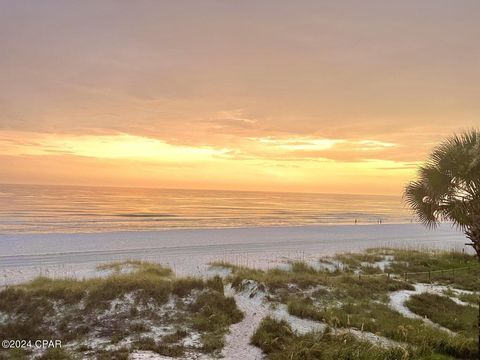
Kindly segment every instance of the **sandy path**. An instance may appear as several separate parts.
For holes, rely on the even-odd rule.
[[[149,351],[135,351],[130,355],[130,359],[133,360],[169,360],[173,359],[173,358],[160,355],[156,353]]]
[[[244,319],[240,322],[230,327],[230,332],[226,337],[226,344],[222,352],[225,359],[232,360],[243,360],[248,359],[255,360],[264,358],[262,351],[258,348],[250,344],[250,338],[258,327],[262,320],[268,313],[268,309],[264,302],[264,293],[258,290],[255,282],[249,282],[241,293],[236,293],[229,284],[224,291],[227,296],[233,296],[239,308],[244,314]]]
[[[263,319],[268,316],[281,320],[285,320],[291,325],[293,330],[303,334],[312,331],[324,331],[325,325],[321,323],[309,320],[298,318],[289,314],[285,305],[280,305],[275,308],[271,308],[265,298],[265,292],[259,290],[257,284],[253,281],[246,280],[243,285],[243,290],[240,292],[236,292],[228,285],[225,290],[226,296],[233,296],[238,306],[244,314],[244,319],[240,322],[231,326],[230,332],[226,337],[226,344],[222,353],[225,359],[232,360],[243,360],[248,359],[255,360],[264,358],[262,351],[258,348],[250,344],[250,340]]]

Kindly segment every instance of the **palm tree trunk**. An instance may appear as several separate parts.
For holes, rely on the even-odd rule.
[[[480,215],[477,215],[475,211],[475,213],[472,217],[471,225],[467,226],[467,228],[465,232],[466,236],[472,242],[469,245],[473,247],[476,253],[477,257],[477,258],[480,262]]]
[[[469,227],[465,233],[466,233],[467,238],[471,240],[473,242],[470,245],[473,247],[476,252],[477,258],[479,262],[480,260],[480,217],[477,217],[477,218],[473,225]],[[479,294],[478,305],[479,309],[478,318],[478,357],[480,360],[480,296]]]

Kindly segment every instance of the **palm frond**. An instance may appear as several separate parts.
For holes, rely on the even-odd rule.
[[[410,182],[406,187],[404,193],[404,199],[406,203],[413,211],[420,221],[426,225],[432,227],[437,225],[439,221],[451,221],[457,226],[464,229],[472,225],[475,220],[480,216],[480,130],[473,129],[463,133],[455,135],[443,142],[434,149],[428,158],[425,165],[420,168],[418,174],[418,180]]]
[[[439,220],[435,213],[437,205],[434,202],[432,198],[430,198],[428,189],[423,182],[419,181],[413,181],[406,186],[404,193],[404,199],[406,203],[413,211],[419,220],[426,225],[430,227],[435,227],[438,223]]]

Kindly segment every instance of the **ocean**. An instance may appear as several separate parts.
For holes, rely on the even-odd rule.
[[[405,207],[400,196],[288,193],[206,190],[190,190],[131,188],[29,185],[0,185],[0,234],[33,233],[92,233],[105,232],[180,229],[316,225],[327,224],[355,224],[398,223],[412,223],[412,215]]]

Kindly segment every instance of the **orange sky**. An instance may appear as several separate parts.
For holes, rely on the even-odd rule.
[[[226,1],[33,1],[0,1],[0,163],[0,183],[38,183],[323,192],[398,194],[434,144],[455,130],[480,125],[480,48],[479,1],[473,1],[291,1],[273,0],[230,2]]]

